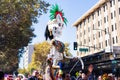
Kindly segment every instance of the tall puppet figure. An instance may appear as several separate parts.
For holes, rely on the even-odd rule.
[[[67,22],[67,20],[64,16],[64,13],[61,11],[64,11],[60,9],[56,3],[54,6],[53,4],[50,10],[50,20],[47,24],[45,32],[45,37],[47,41],[49,39],[51,44],[50,53],[48,55],[48,59],[50,59],[50,57],[53,61],[53,66],[52,64],[53,68],[61,68],[62,67],[60,63],[61,60],[63,60],[63,56],[64,48],[65,48],[64,43],[56,39],[61,36],[62,31],[64,24],[68,23]]]

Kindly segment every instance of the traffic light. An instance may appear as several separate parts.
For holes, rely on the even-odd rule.
[[[78,45],[77,42],[74,42],[74,50],[77,50]]]

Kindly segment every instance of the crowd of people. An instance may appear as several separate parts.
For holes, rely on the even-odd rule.
[[[52,67],[52,62],[49,60],[47,60],[47,64],[46,68],[45,73],[42,77],[41,79],[39,78],[39,74],[37,77],[37,73],[38,75],[39,73],[35,71],[33,76],[30,78],[29,79],[29,80],[118,80],[112,77],[114,76],[112,76],[107,74],[99,75],[101,76],[96,76],[94,72],[93,73],[94,66],[91,64],[89,65],[87,69],[88,69],[87,72],[88,73],[80,72],[79,71],[79,76],[75,77],[77,76],[73,76],[68,73],[64,73],[63,71],[58,69],[56,72]],[[55,71],[56,73],[57,74],[54,73]]]
[[[45,69],[45,74],[43,75],[40,74],[38,70],[34,70],[31,76],[29,76],[27,80],[118,80],[120,79],[116,79],[111,75],[109,75],[106,73],[102,75],[98,76],[95,75],[93,71],[94,67],[92,64],[89,65],[87,69],[88,69],[87,72],[88,73],[81,72],[83,71],[79,72],[79,76],[77,76],[77,77],[72,75],[69,73],[64,73],[64,71],[57,69],[53,69],[52,65],[52,61],[48,59],[47,62],[46,71]],[[1,70],[0,73],[0,80],[4,80],[4,74]],[[23,79],[17,78],[14,80],[21,80]],[[56,70],[58,71],[55,71]]]

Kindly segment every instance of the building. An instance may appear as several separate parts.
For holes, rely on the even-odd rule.
[[[94,53],[99,52],[103,50],[106,50],[108,52],[112,52],[113,50],[113,46],[120,46],[120,33],[119,35],[120,27],[120,0],[98,0],[100,1],[89,10],[72,25],[75,26],[77,30],[77,37],[78,47],[79,51],[82,51],[76,55],[80,56],[78,55],[82,56],[85,56],[90,55]]]
[[[78,43],[77,52],[77,56],[81,56],[85,64],[85,66],[92,63],[93,64],[96,66],[96,71],[97,71],[101,72],[99,70],[109,73],[115,73],[120,74],[120,32],[120,0],[98,0],[100,1],[96,4],[82,16],[76,21],[73,24],[74,28],[75,26],[77,30],[77,45]],[[120,76],[119,74],[118,76]]]
[[[29,63],[31,62],[32,54],[34,50],[34,46],[32,45],[28,45],[25,49],[25,51],[23,55],[23,68],[27,68]]]

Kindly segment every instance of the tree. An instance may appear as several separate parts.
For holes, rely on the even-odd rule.
[[[29,69],[30,72],[32,68],[39,70],[42,69],[40,70],[45,70],[45,67],[47,56],[50,50],[50,44],[46,41],[39,43],[34,45],[34,52],[32,56],[32,61],[29,65],[28,69]]]
[[[46,63],[47,56],[50,50],[50,46],[51,47],[49,43],[46,41],[43,42],[38,44],[35,44],[34,48],[35,46],[34,51],[34,52],[32,56],[32,60],[30,64],[29,63],[28,71],[31,72],[31,69],[35,69],[40,70],[43,72],[45,71]],[[72,56],[70,52],[69,51],[69,47],[68,49],[69,45],[68,43],[65,43],[65,52],[67,55],[68,56]],[[68,61],[68,59],[64,59],[63,61]]]
[[[1,61],[0,62],[0,66],[4,66],[4,67],[1,67],[2,69],[8,72],[10,72],[16,68],[17,68],[18,60],[18,54],[21,50],[22,52],[23,47],[27,46],[31,41],[34,36],[35,38],[35,34],[33,33],[34,29],[34,28],[31,27],[33,23],[37,23],[38,22],[37,18],[44,13],[48,12],[47,11],[47,7],[49,6],[49,3],[44,2],[46,1],[38,0],[0,0],[0,5],[1,3],[0,10],[0,57]],[[13,67],[13,69],[9,68],[7,67]],[[5,66],[3,65],[7,65]]]

